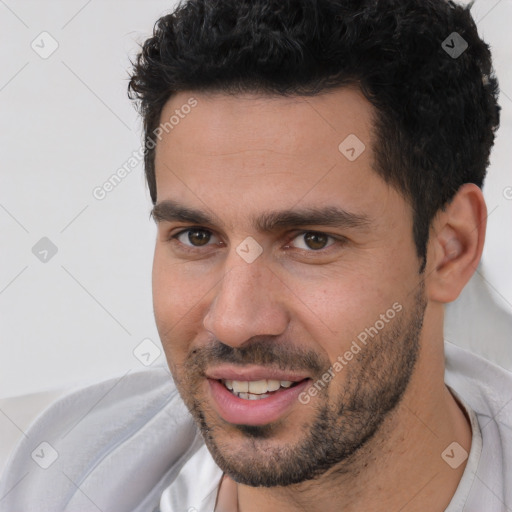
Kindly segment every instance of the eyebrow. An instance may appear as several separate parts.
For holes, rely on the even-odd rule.
[[[309,225],[327,226],[341,228],[363,228],[372,224],[369,216],[365,214],[356,214],[334,206],[323,207],[305,208],[265,212],[251,219],[254,229],[259,232],[271,232],[286,228],[294,228]],[[179,222],[209,226],[214,226],[220,223],[212,216],[206,212],[187,207],[175,201],[169,200],[163,200],[153,207],[151,215],[157,224],[163,221],[174,222]]]

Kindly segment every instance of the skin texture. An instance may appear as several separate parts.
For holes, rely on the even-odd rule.
[[[443,304],[455,299],[478,265],[484,240],[486,211],[481,192],[475,185],[464,185],[447,208],[439,212],[432,224],[425,271],[422,275],[412,236],[412,212],[410,203],[372,171],[372,107],[357,90],[344,88],[320,96],[291,98],[182,92],[170,98],[161,115],[163,121],[192,96],[198,100],[196,108],[156,144],[157,204],[168,199],[209,214],[215,222],[209,225],[159,219],[153,271],[153,285],[155,318],[168,363],[182,397],[193,414],[217,463],[227,474],[228,489],[236,488],[239,511],[358,510],[444,510],[454,493],[466,464],[452,470],[440,457],[444,449],[455,440],[469,452],[472,433],[467,419],[444,384]],[[205,371],[223,362],[299,369],[314,381],[349,349],[357,335],[374,324],[396,302],[403,307],[330,382],[328,387],[305,404],[298,401],[280,419],[265,426],[248,428],[228,423],[214,410]],[[312,224],[266,232],[255,229],[252,220],[263,212],[335,206],[366,218],[368,222],[348,228]],[[355,134],[367,147],[355,161],[349,161],[337,147],[350,134]],[[250,235],[263,248],[260,256],[248,264],[235,250]],[[304,235],[309,231],[330,235],[307,244]],[[188,232],[172,239],[187,228],[195,232],[191,243]]]

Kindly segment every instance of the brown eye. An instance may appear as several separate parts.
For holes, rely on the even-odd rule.
[[[188,233],[188,239],[191,244],[197,246],[202,246],[208,243],[211,237],[210,233],[203,230],[190,230]]]
[[[209,231],[201,229],[190,229],[182,231],[174,237],[183,244],[187,246],[197,247],[201,247],[207,245],[210,241],[213,235]]]
[[[317,232],[303,232],[294,238],[293,243],[294,247],[305,250],[314,251],[319,251],[333,244],[335,240],[333,237],[323,233]]]
[[[304,236],[304,240],[307,246],[311,249],[316,250],[323,249],[326,245],[328,241],[329,237],[326,235],[318,233],[306,233]]]

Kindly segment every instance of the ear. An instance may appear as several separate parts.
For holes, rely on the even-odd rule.
[[[485,237],[487,214],[487,210],[481,189],[474,184],[463,184],[444,211],[439,211],[432,223],[427,255],[426,282],[428,298],[445,304],[456,299],[477,268],[483,249]]]

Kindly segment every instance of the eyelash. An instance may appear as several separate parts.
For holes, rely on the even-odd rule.
[[[334,241],[334,242],[321,249],[316,250],[296,249],[302,252],[314,254],[317,253],[321,253],[325,254],[330,248],[336,245],[343,244],[347,241],[345,238],[340,236],[338,237],[322,232],[313,230],[306,230],[302,231],[296,232],[286,241],[286,246],[299,236],[311,233],[322,235],[326,235],[329,239]],[[180,250],[190,253],[196,253],[202,249],[202,247],[198,247],[190,246],[182,243],[177,239],[183,234],[192,231],[203,231],[215,235],[212,231],[208,229],[196,227],[190,227],[180,231],[177,233],[168,237],[166,241],[181,245]],[[207,245],[203,247],[208,247],[208,243]]]

